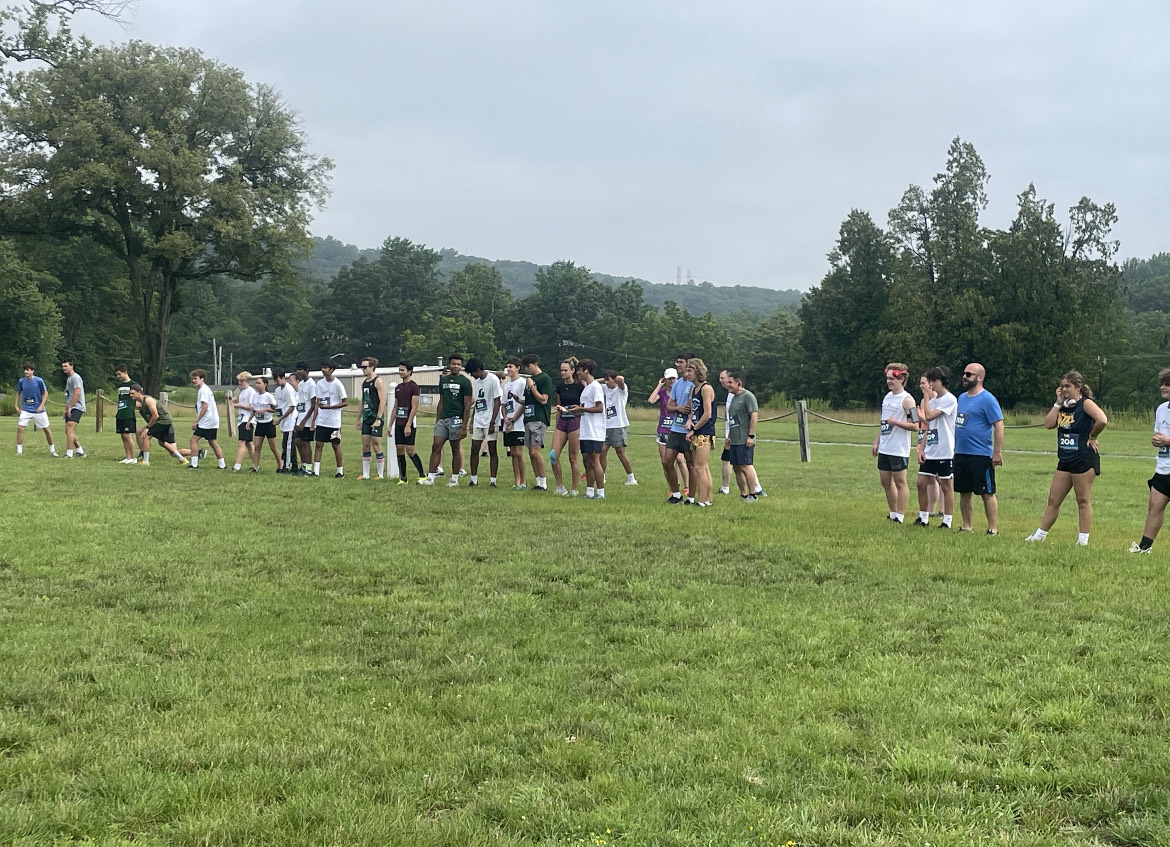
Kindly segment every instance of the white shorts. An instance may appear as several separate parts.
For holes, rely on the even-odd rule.
[[[472,431],[472,441],[494,441],[497,433],[489,432],[490,426],[485,426],[481,427],[475,426]]]
[[[18,427],[26,427],[31,420],[37,429],[47,429],[51,426],[47,412],[34,413],[22,410],[19,416]]]

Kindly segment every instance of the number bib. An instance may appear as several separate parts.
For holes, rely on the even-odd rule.
[[[880,428],[882,436],[888,435],[892,432],[893,428],[889,422],[883,421]]]
[[[927,446],[937,446],[939,442],[938,431],[933,429],[925,431],[925,441]]]
[[[606,409],[606,418],[617,418],[617,410],[615,406],[608,406]]]
[[[956,414],[956,428],[964,428],[967,420],[966,414],[961,412]]]
[[[401,420],[405,420],[408,416],[408,408],[400,406],[396,410],[396,415],[397,419]]]
[[[1058,437],[1058,448],[1061,452],[1076,453],[1079,449],[1079,434],[1075,433],[1061,433]]]
[[[475,411],[480,412],[487,410],[487,403],[485,399],[481,397],[476,399],[475,406]]]

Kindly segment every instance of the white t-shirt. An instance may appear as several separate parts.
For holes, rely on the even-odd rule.
[[[298,427],[303,426],[311,411],[312,403],[313,399],[317,396],[315,388],[316,384],[312,379],[307,378],[299,383],[296,394],[296,423]]]
[[[888,392],[883,400],[881,416],[881,432],[879,442],[879,453],[891,456],[909,457],[911,441],[911,431],[890,425],[887,421],[907,421],[908,417],[902,406],[903,401],[908,395],[903,391],[898,393]]]
[[[629,420],[626,411],[628,396],[628,386],[622,385],[612,389],[602,383],[604,391],[605,417],[605,424],[607,429],[629,427]]]
[[[1170,401],[1161,405],[1156,409],[1154,430],[1170,437]],[[1170,474],[1170,445],[1158,448],[1156,468],[1156,474]]]
[[[275,396],[271,393],[266,391],[262,393],[257,392],[252,403],[255,413],[255,423],[269,423],[273,421],[273,412],[277,404]]]
[[[929,409],[942,411],[942,415],[927,422],[928,429],[922,432],[925,442],[924,455],[926,459],[954,459],[954,447],[956,416],[958,405],[956,396],[947,391],[940,397],[932,398],[929,402]]]
[[[240,393],[237,399],[240,406],[254,406],[255,400],[257,393],[251,386],[246,386]],[[237,409],[238,417],[238,423],[245,423],[253,417],[254,412],[240,408]]]
[[[220,424],[219,414],[212,390],[204,383],[198,388],[196,403],[197,410],[202,407],[202,403],[207,403],[208,407],[206,412],[198,419],[197,426],[202,429],[217,429]]]
[[[730,435],[730,407],[734,396],[729,390],[727,396],[725,403],[724,427],[725,433],[725,439],[729,439]]]
[[[318,401],[318,413],[316,426],[332,429],[340,429],[342,424],[342,408],[328,409],[321,408],[324,406],[341,404],[347,397],[344,387],[341,381],[337,379],[329,380],[323,378],[316,383],[316,394]]]
[[[502,397],[502,389],[499,378],[493,373],[487,371],[485,376],[482,380],[473,378],[473,392],[474,400],[473,427],[488,429],[492,424],[492,413],[496,399]]]
[[[605,416],[604,409],[600,412],[595,413],[585,412],[581,415],[581,422],[579,432],[579,438],[583,441],[605,441]],[[604,404],[605,394],[603,384],[598,380],[594,380],[582,390],[580,405],[587,408],[600,403]]]
[[[297,392],[287,380],[284,385],[277,388],[276,394],[278,406],[281,411],[280,430],[286,433],[293,430],[296,417]]]
[[[503,385],[502,404],[502,414],[505,418],[505,432],[524,432],[524,416],[522,412],[514,422],[508,423],[509,419],[520,409],[524,407],[524,394],[526,386],[525,378],[522,376],[513,381],[507,382]]]

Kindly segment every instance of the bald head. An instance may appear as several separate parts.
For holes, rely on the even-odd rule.
[[[964,368],[961,379],[962,387],[970,393],[977,393],[982,390],[986,374],[985,368],[980,364],[976,362],[971,362]]]

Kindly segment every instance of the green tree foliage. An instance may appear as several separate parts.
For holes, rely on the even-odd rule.
[[[50,373],[55,362],[55,354],[60,338],[61,316],[51,296],[56,280],[46,274],[36,272],[21,260],[10,242],[0,239],[0,381],[13,385],[21,375],[20,370],[24,361],[33,361],[42,372]]]
[[[69,24],[73,16],[80,13],[94,13],[116,20],[120,19],[130,0],[27,0],[23,3],[0,7],[0,59],[17,62],[35,61],[56,65],[89,48],[89,41],[73,39]]]
[[[344,351],[352,361],[363,355],[374,355],[381,359],[396,360],[402,355],[404,334],[408,330],[419,332],[426,313],[435,310],[442,293],[436,270],[439,259],[437,252],[402,238],[391,237],[385,241],[376,260],[361,259],[340,270],[329,286],[329,292],[320,305],[320,319],[312,323],[304,345],[308,355],[325,358]]]
[[[1127,259],[1122,266],[1122,274],[1129,308],[1138,313],[1170,310],[1170,253],[1163,252],[1155,255],[1147,260]]]
[[[161,387],[173,318],[186,283],[224,273],[248,281],[271,275],[291,275],[293,259],[310,246],[306,230],[312,207],[323,199],[330,161],[312,156],[292,114],[270,87],[249,85],[238,71],[213,62],[194,50],[160,48],[135,41],[123,46],[90,50],[50,67],[10,76],[0,108],[0,178],[6,190],[2,213],[13,230],[59,237],[87,235],[112,251],[125,265],[148,391]]]

